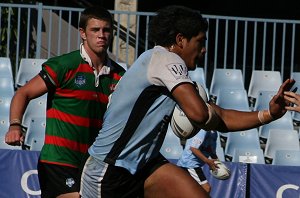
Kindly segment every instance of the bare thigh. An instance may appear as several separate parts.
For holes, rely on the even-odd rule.
[[[145,198],[177,198],[175,197],[182,198],[205,198],[209,196],[205,190],[190,176],[187,172],[171,163],[168,163],[163,165],[154,171],[146,180],[144,186],[144,192]]]

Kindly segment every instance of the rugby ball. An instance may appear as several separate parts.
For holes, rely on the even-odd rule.
[[[230,170],[223,162],[216,160],[218,161],[214,161],[214,163],[219,167],[215,170],[210,170],[211,175],[217,179],[221,180],[225,180],[229,178],[231,174]]]
[[[193,137],[200,129],[192,124],[185,114],[177,104],[174,109],[171,120],[170,125],[175,135],[179,137],[180,138],[187,139]],[[201,84],[197,83],[197,88],[199,92],[199,94],[206,103],[208,100],[208,98],[205,90]]]

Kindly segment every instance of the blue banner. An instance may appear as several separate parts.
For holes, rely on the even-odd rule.
[[[41,193],[38,180],[37,169],[37,165],[39,154],[39,152],[35,151],[16,150],[0,149],[0,198],[39,198]]]
[[[250,197],[257,198],[263,198],[267,197],[274,198],[300,198],[300,166],[280,166],[270,165],[256,164],[250,166]]]
[[[204,172],[208,182],[210,183],[211,187],[211,192],[210,194],[212,198],[244,198],[246,194],[246,188],[247,164],[239,163],[222,162],[231,170],[231,175],[229,179],[225,180],[219,180],[215,178],[211,175],[209,171],[209,168],[206,164],[204,167]]]

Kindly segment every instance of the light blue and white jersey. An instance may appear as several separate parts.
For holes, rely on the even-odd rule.
[[[195,148],[199,150],[207,157],[209,157],[212,153],[216,153],[216,146],[217,136],[218,136],[217,132],[213,132],[202,130],[200,130],[195,136],[187,140],[186,143],[184,150],[180,158],[177,163],[177,165],[186,168],[193,168],[202,167],[205,163],[195,155],[194,155],[190,149],[191,147]]]
[[[124,75],[117,85],[115,90],[111,96],[109,105],[104,117],[103,127],[100,131],[94,143],[89,149],[89,154],[98,160],[117,166],[123,167],[127,169],[133,174],[147,163],[151,159],[158,155],[166,133],[170,117],[175,107],[175,102],[171,94],[172,90],[181,83],[193,83],[189,77],[187,68],[183,60],[177,54],[170,52],[161,46],[157,46],[152,49],[145,52],[141,55]]]

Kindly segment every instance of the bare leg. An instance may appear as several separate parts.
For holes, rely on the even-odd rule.
[[[145,182],[144,186],[145,192],[144,191],[145,198],[173,198],[177,197],[184,198],[205,198],[209,197],[209,194],[184,170],[170,163],[168,163],[160,167],[153,173],[149,176]]]
[[[68,193],[59,195],[57,198],[80,198],[80,196],[78,192],[74,192],[72,193]]]

